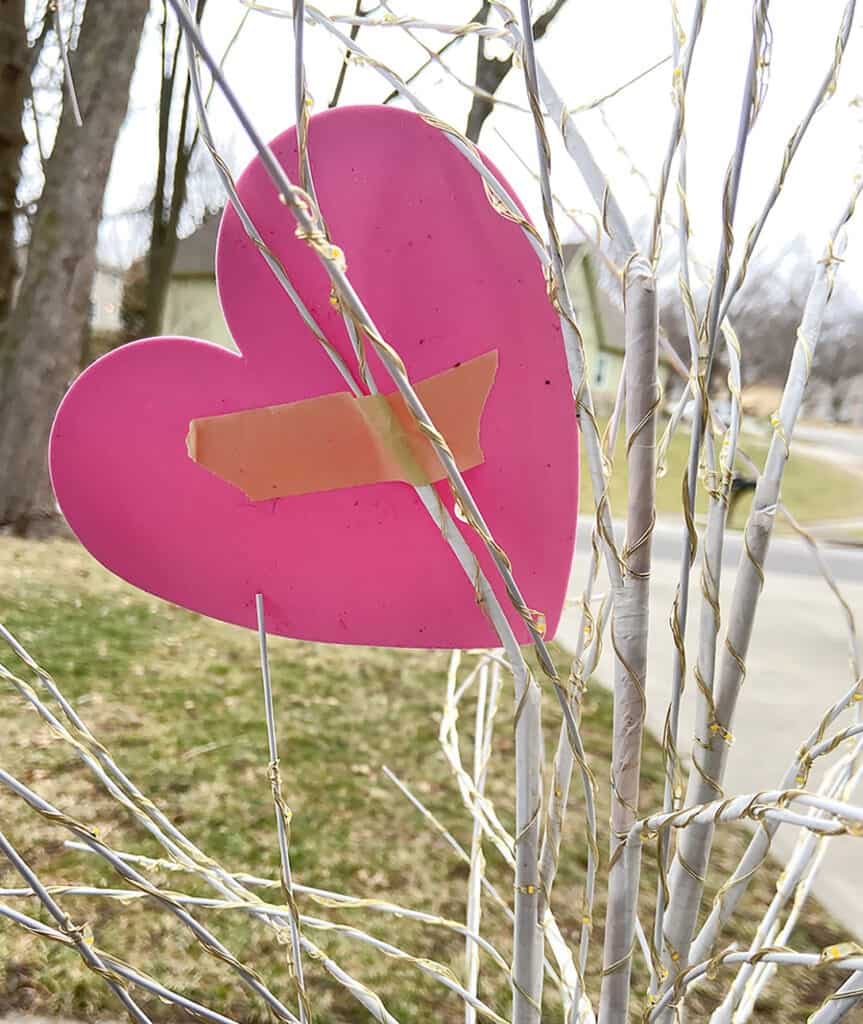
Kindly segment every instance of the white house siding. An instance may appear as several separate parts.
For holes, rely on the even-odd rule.
[[[97,330],[111,331],[116,330],[120,325],[120,311],[123,292],[124,280],[123,271],[99,267],[95,273],[93,287],[91,294],[91,326]]]

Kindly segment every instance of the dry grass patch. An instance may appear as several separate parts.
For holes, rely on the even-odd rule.
[[[0,541],[0,616],[52,673],[124,770],[202,848],[228,868],[277,878],[278,860],[266,767],[267,752],[254,634],[210,621],[141,594],[103,571],[73,542]],[[447,658],[443,653],[337,647],[273,640],[272,663],[286,793],[295,813],[291,846],[295,878],[307,884],[396,902],[463,921],[467,870],[380,772],[385,763],[398,773],[466,847],[471,828],[436,742]],[[67,898],[61,901],[75,921],[88,920],[99,944],[195,998],[250,1024],[269,1019],[224,966],[208,958],[174,920],[156,908]],[[111,801],[72,751],[55,738],[5,683],[0,698],[5,728],[0,739],[0,762],[61,809],[96,827],[113,847],[158,856],[157,844]],[[110,991],[81,967],[76,955],[0,924],[0,1012],[19,1009],[93,1019],[102,1014],[119,1015]],[[409,965],[390,960],[332,932],[309,933],[334,958],[375,991],[402,1024],[462,1019],[460,1003]],[[63,847],[64,834],[2,792],[0,810],[3,827],[47,882],[117,885],[119,880],[96,859]],[[461,972],[464,940],[448,932],[365,911],[331,912],[301,899],[302,911],[357,925],[419,956],[433,958]],[[201,911],[202,918],[241,959],[257,967],[277,993],[291,1001],[284,949],[264,927],[235,912]],[[585,860],[579,792],[575,786],[554,906],[565,937],[576,940]],[[757,1019],[765,1024],[801,1020],[837,985],[834,971],[783,973]],[[611,698],[594,686],[584,707],[583,736],[599,781],[599,821],[604,831],[609,817],[607,770],[611,741]],[[511,691],[504,692],[488,789],[506,826],[512,828],[513,743],[510,717]],[[366,1013],[312,961],[306,970],[317,1024],[339,1024],[370,1019]],[[822,948],[840,937],[820,907],[809,904],[794,942],[800,948]],[[746,942],[777,878],[774,868],[754,884],[737,929],[725,939]],[[644,759],[643,807],[661,804],[661,752],[651,740]],[[508,1013],[507,979],[484,960],[480,994],[500,1012]],[[726,826],[717,836],[718,863],[729,872],[746,845],[746,831]],[[497,909],[485,908],[483,932],[509,960],[509,925]],[[600,889],[589,987],[597,992],[604,894]],[[511,892],[511,877],[488,846],[489,873],[502,892]],[[645,859],[643,913],[650,912],[657,881],[649,852]],[[545,709],[549,761],[559,719],[553,697],[546,693]],[[187,1019],[168,1006],[143,1000],[155,1022]],[[161,875],[158,882],[204,895],[204,888],[190,879]],[[693,1019],[704,1020],[712,997],[707,989],[696,1001]],[[20,885],[9,867],[0,866],[0,885]],[[646,972],[637,958],[636,983],[643,990]],[[548,1020],[559,1020],[558,1006],[550,994]],[[468,702],[461,723],[469,733],[472,720]]]

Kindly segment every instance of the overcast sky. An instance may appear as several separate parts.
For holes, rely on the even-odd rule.
[[[718,0],[708,3],[688,91],[689,197],[696,252],[709,260],[719,234],[722,179],[734,142],[751,34],[751,0]],[[606,94],[671,52],[670,0],[608,0],[590,5],[571,0],[538,48],[539,59],[571,109]],[[774,0],[770,11],[773,40],[769,90],[747,153],[737,219],[737,235],[742,237],[760,208],[780,165],[783,149],[829,66],[845,0]],[[817,113],[761,244],[764,251],[780,252],[795,235],[803,235],[820,250],[849,193],[863,154],[863,107],[854,103],[863,93],[863,12],[858,12],[835,96]],[[632,224],[645,223],[653,203],[642,180],[632,173],[632,163],[655,185],[671,125],[671,63],[667,63],[603,105],[612,136],[598,111],[581,114],[578,121]],[[264,136],[273,137],[293,123],[291,20],[252,13],[225,70]],[[155,173],[155,103],[159,75],[154,19],[149,26],[151,46],[141,55],[133,89],[133,107],[113,169],[108,202],[112,212],[136,207]],[[537,187],[500,136],[535,167],[534,139],[528,114],[500,106],[485,124],[480,144],[507,176],[536,221],[542,220]],[[326,107],[342,60],[339,45],[319,26],[306,31],[308,84],[318,110]],[[358,40],[369,52],[406,76],[424,61],[424,52],[398,28],[363,29]],[[467,92],[437,67],[419,78],[415,89],[438,116],[463,128],[470,100]],[[554,144],[553,179],[555,190],[570,206],[594,209],[575,168],[549,125]],[[237,0],[210,0],[204,33],[214,52],[220,54],[245,11]],[[231,165],[239,171],[253,154],[224,102],[213,104],[213,124]],[[341,102],[378,103],[391,89],[371,66],[351,66]],[[434,4],[394,0],[393,10],[455,23],[468,21],[478,0],[435,0]],[[858,221],[849,234],[849,260],[843,271],[845,283],[863,292],[863,229]],[[462,78],[471,79],[477,41],[468,38],[447,51],[447,62]],[[525,102],[521,71],[510,73],[498,96],[520,106]],[[351,13],[354,0],[319,4],[328,13]],[[428,46],[439,47],[446,37],[424,33]],[[681,0],[682,21],[688,26],[692,4]],[[269,0],[271,6],[289,8],[283,0]]]

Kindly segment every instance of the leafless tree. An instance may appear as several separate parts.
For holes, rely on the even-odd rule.
[[[495,94],[513,66],[513,55],[498,59],[486,56],[485,41],[482,36],[478,40],[474,85],[476,90],[468,116],[466,132],[467,137],[473,141],[477,142],[484,123],[493,110]],[[566,3],[566,0],[555,0],[535,21],[533,27],[534,40],[542,39],[557,15]],[[486,23],[492,5],[485,0],[473,20],[480,23]]]
[[[116,139],[123,123],[136,54],[149,4],[148,0],[131,0],[109,16],[95,4],[87,9],[75,58],[74,81],[84,123],[79,129],[70,104],[64,105],[54,148],[46,169],[45,185],[33,225],[26,269],[5,332],[3,379],[0,408],[0,524],[25,534],[51,514],[47,484],[46,447],[53,413],[78,363],[82,340],[90,320],[90,296],[96,265],[96,243],[101,210]]]
[[[186,197],[191,158],[197,138],[197,132],[189,133],[190,107],[190,87],[188,75],[178,74],[182,47],[180,33],[172,33],[167,6],[164,2],[160,34],[161,77],[158,120],[158,165],[153,197],[149,246],[146,254],[140,324],[134,325],[133,336],[152,336],[160,332],[177,245],[180,217]],[[207,0],[197,0],[196,18],[201,19]]]

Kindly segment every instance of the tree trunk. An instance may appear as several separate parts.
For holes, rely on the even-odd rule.
[[[16,262],[14,232],[14,217],[21,155],[26,141],[22,127],[23,104],[29,87],[29,59],[25,19],[25,0],[0,0],[0,324],[4,321],[10,310],[16,273]]]
[[[76,126],[69,103],[64,105],[54,150],[46,170],[45,186],[34,223],[24,279],[8,325],[8,357],[0,406],[0,526],[10,526],[18,533],[28,533],[53,512],[47,482],[46,448],[54,411],[76,369],[90,317],[90,297],[95,272],[98,228],[114,148],[126,111],[131,77],[149,0],[130,0],[109,13],[94,2],[87,8],[74,61],[75,84],[84,122],[82,129]]]
[[[151,337],[160,333],[177,249],[179,219],[186,199],[190,162],[197,139],[197,132],[187,141],[191,94],[191,80],[187,75],[184,88],[178,93],[176,88],[179,52],[184,43],[182,36],[177,37],[169,71],[167,70],[166,51],[167,5],[162,26],[162,83],[161,87],[158,136],[159,154],[156,185],[154,193],[150,243],[145,265],[144,306],[136,337]],[[182,95],[181,111],[170,183],[168,176],[170,135],[169,131],[175,104]],[[197,0],[195,7],[195,20],[200,24],[208,0]],[[355,37],[358,26],[354,26],[351,35]]]
[[[149,253],[147,257],[147,282],[142,336],[151,337],[160,333],[177,249],[179,219],[187,193],[189,167],[195,140],[186,143],[186,129],[188,117],[190,96],[190,79],[186,84],[183,101],[168,215],[164,220],[164,181],[154,197],[154,209],[158,214],[158,220],[154,213]],[[199,0],[198,11],[202,11],[204,4]]]
[[[513,55],[503,59],[488,58],[485,54],[483,37],[479,37],[478,44],[474,85],[487,95],[475,94],[468,114],[466,136],[471,141],[478,142],[481,129],[494,107],[494,96],[513,65]],[[538,41],[542,39],[553,21],[568,0],[556,0],[533,22],[533,38]],[[485,0],[472,21],[486,24],[490,9],[490,4]]]
[[[614,597],[611,642],[615,655],[612,769],[611,854],[608,871],[608,893],[599,1019],[600,1024],[622,1024],[629,1019],[632,962],[637,912],[637,884],[632,883],[633,857],[637,848],[626,841],[638,814],[642,745],[646,709],[647,655],[652,534],[655,521],[656,445],[656,418],[660,400],[657,378],[657,347],[658,329],[656,284],[651,267],[639,256],[628,263],[624,276],[628,506],[625,545],[622,557],[625,570]]]

